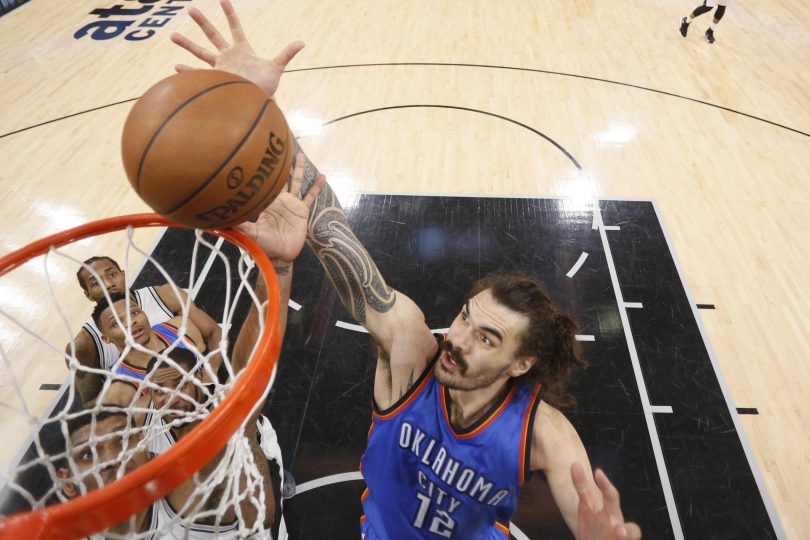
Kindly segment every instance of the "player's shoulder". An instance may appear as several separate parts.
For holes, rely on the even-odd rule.
[[[100,339],[100,335],[93,336],[85,324],[73,339],[77,359],[84,364],[93,364],[98,362],[98,348],[97,339]],[[69,342],[66,347],[66,351],[71,352],[71,345]]]
[[[155,285],[141,289],[147,292],[156,294],[159,300],[172,311],[176,313],[180,310],[182,302],[186,293],[182,288],[167,283]],[[146,291],[147,289],[151,289],[151,291]]]
[[[544,401],[541,401],[538,406],[535,415],[532,435],[535,443],[538,443],[544,446],[558,446],[579,441],[579,436],[570,421],[563,412]]]

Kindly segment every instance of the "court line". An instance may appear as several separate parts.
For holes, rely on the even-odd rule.
[[[579,258],[574,265],[569,271],[566,275],[567,277],[572,278],[574,276],[584,263],[588,256],[588,252],[582,252]]]
[[[598,202],[593,211],[600,214],[598,220],[600,224],[599,231],[622,325],[638,389],[658,471],[674,535],[677,540],[683,540],[684,536],[669,478],[648,395],[632,333],[615,266],[601,215]]]
[[[714,371],[748,462],[761,496],[775,533],[779,539],[785,539],[786,536],[774,504],[771,499],[754,453],[750,445],[727,385],[724,378],[701,317],[699,316],[698,309],[682,268],[663,220],[657,204],[655,200],[651,200],[652,205],[680,279],[682,285],[708,354]]]
[[[286,70],[284,74],[322,70],[362,67],[420,66],[449,67],[465,67],[521,71],[562,76],[587,80],[628,87],[655,93],[704,105],[739,115],[799,134],[810,138],[810,133],[731,108],[662,90],[601,78],[575,74],[538,69],[478,64],[454,63],[402,62],[395,63],[346,64],[344,65],[324,66]],[[0,139],[32,129],[91,112],[135,101],[141,96],[124,100],[81,111],[22,128],[0,135]]]
[[[300,72],[334,69],[365,67],[390,67],[394,66],[433,67],[465,67],[519,71],[554,75],[600,82],[642,90],[697,103],[747,117],[751,119],[759,121],[809,137],[810,134],[788,126],[727,107],[670,92],[628,83],[601,78],[555,71],[520,67],[462,63],[420,62],[400,62],[394,63],[344,64],[345,65],[324,66],[286,70],[285,74]]]
[[[294,498],[299,495],[308,491],[328,485],[350,481],[363,481],[364,479],[360,470],[347,473],[341,473],[323,477],[297,485],[295,493],[289,500]]]
[[[338,327],[358,332],[365,333],[370,333],[362,326],[353,324],[338,320],[335,324],[336,327]]]
[[[370,333],[364,327],[359,325],[353,324],[339,320],[335,322],[335,326],[349,330],[364,333]],[[437,329],[431,329],[431,332],[435,334],[445,334],[449,332],[449,328],[439,328]]]
[[[42,122],[31,126],[26,127],[10,132],[4,134],[0,134],[0,139],[39,127],[88,113],[130,102],[135,101],[140,98],[136,97],[92,108],[67,115]]]
[[[673,408],[670,406],[651,406],[651,412],[654,413],[660,413],[669,414],[673,413]]]
[[[406,105],[387,106],[353,113],[330,120],[322,124],[323,127],[337,122],[361,115],[390,110],[413,108],[437,108],[458,110],[486,115],[507,121],[522,127],[540,136],[553,145],[559,150],[574,164],[577,169],[581,171],[582,167],[573,155],[560,144],[548,136],[536,129],[511,118],[494,113],[466,107],[446,105],[426,104],[404,104]]]
[[[625,308],[634,309],[639,309],[643,308],[643,304],[640,302],[625,302],[624,305]]]

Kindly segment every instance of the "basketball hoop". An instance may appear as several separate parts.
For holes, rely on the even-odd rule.
[[[85,537],[119,523],[165,496],[198,471],[226,446],[229,439],[237,432],[265,394],[281,348],[281,337],[278,330],[281,305],[271,300],[264,318],[264,331],[254,349],[253,357],[217,406],[189,433],[169,449],[128,474],[105,486],[68,501],[0,519],[0,538],[57,539]],[[156,214],[135,214],[96,221],[44,238],[0,259],[0,277],[35,257],[48,254],[51,250],[86,238],[131,228],[178,226]],[[266,283],[270,300],[278,297],[278,286],[271,263],[258,245],[250,238],[235,229],[204,231],[225,239],[245,250],[252,258]]]

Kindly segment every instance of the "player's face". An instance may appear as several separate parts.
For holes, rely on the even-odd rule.
[[[128,432],[129,427],[125,416],[113,415],[96,422],[95,432],[91,423],[83,426],[70,435],[73,459],[77,468],[78,475],[74,479],[84,485],[88,493],[117,479],[123,461],[123,474],[127,474],[148,461],[145,451],[141,450],[128,455],[125,452],[136,447],[140,439],[139,435],[133,432]],[[78,488],[72,483],[68,482],[63,488],[69,498],[80,494]],[[69,469],[62,468],[58,471],[61,478],[66,479],[71,477]]]
[[[127,301],[122,299],[112,305],[103,311],[100,318],[102,335],[121,349],[125,346],[126,334],[125,329],[117,324],[115,318],[115,313],[123,325],[127,325]],[[146,315],[134,300],[130,299],[129,306],[129,316],[131,320],[130,332],[135,342],[144,346],[148,344],[151,337],[152,330],[148,319]]]
[[[496,383],[500,384],[509,378],[523,373],[526,360],[515,356],[520,340],[527,328],[528,318],[507,308],[496,301],[489,290],[485,290],[469,300],[463,307],[451,326],[434,369],[435,376],[442,384],[450,388],[462,390],[473,390],[486,387]]]
[[[81,271],[82,278],[87,288],[85,292],[85,296],[94,302],[104,298],[104,286],[110,295],[115,292],[125,293],[125,274],[108,259],[102,259],[96,261],[89,265],[97,275],[101,278],[97,279],[92,273],[85,269]]]
[[[163,389],[151,389],[150,392],[153,403],[156,408],[163,411],[163,418],[168,422],[189,417],[197,407],[198,399],[198,389],[190,379],[183,383],[183,373],[173,366],[157,368],[150,376],[150,380]]]

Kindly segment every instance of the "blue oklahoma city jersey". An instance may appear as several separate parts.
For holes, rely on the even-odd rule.
[[[177,342],[177,347],[187,349],[194,352],[192,340],[186,336],[179,336],[177,327],[168,323],[159,323],[151,327],[152,329],[163,344],[168,347]],[[147,374],[147,369],[128,363],[123,356],[112,368],[112,372],[120,375],[124,375],[130,378],[139,381],[143,381]],[[144,394],[148,394],[148,389],[139,387],[139,384],[132,380],[126,380],[138,389]]]
[[[539,385],[514,385],[481,419],[463,431],[454,430],[449,421],[450,396],[448,390],[433,377],[434,360],[407,395],[388,410],[374,412],[367,448],[361,462],[361,469],[368,488],[363,496],[364,517],[360,519],[363,537],[370,540],[400,540],[414,538],[497,539],[509,538],[508,525],[516,509],[520,487],[528,470],[532,427],[535,412],[540,400],[538,396]]]

